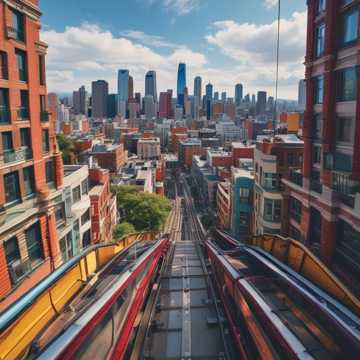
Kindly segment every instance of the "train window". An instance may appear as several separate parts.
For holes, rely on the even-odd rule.
[[[109,351],[112,346],[113,340],[113,326],[112,313],[110,310],[101,321],[95,328],[91,334],[85,340],[75,354],[74,359],[82,360],[93,359],[105,359]]]
[[[116,303],[113,305],[112,309],[114,316],[114,327],[116,336],[122,327],[124,319],[125,321],[125,316],[127,312],[129,307],[129,303],[132,297],[133,289],[133,288],[130,284],[129,286],[122,294],[118,299]]]

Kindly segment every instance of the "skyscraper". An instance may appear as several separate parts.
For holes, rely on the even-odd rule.
[[[168,91],[166,92],[160,92],[159,105],[159,117],[162,118],[169,118],[171,113],[171,98],[172,94]]]
[[[145,96],[153,96],[154,102],[157,102],[157,89],[156,76],[156,72],[151,70],[146,73],[145,80]]]
[[[177,84],[177,96],[178,102],[177,100],[178,105],[180,105],[184,107],[184,90],[186,87],[186,64],[184,63],[179,63],[178,69]]]
[[[209,82],[206,86],[206,97],[205,95],[206,101],[206,107],[207,119],[210,120],[212,115],[212,109],[213,91],[213,85],[210,83]]]
[[[263,115],[266,113],[267,97],[267,93],[264,91],[258,91],[257,95],[256,114],[259,115]]]
[[[133,99],[134,95],[134,91],[133,78],[132,76],[129,76],[128,87],[128,100],[131,99]]]
[[[200,76],[196,76],[194,80],[194,95],[197,106],[199,108],[201,107],[202,91],[202,79]]]
[[[240,106],[243,98],[243,86],[240,82],[239,84],[236,84],[235,89],[235,102],[236,106]]]
[[[226,102],[227,97],[227,93],[226,92],[222,92],[221,95],[221,100],[222,102]]]
[[[129,70],[124,69],[120,69],[118,72],[118,101],[123,102],[127,102],[129,97]]]
[[[301,110],[304,110],[306,105],[306,94],[305,83],[305,79],[304,81],[303,79],[299,81],[298,94],[298,105]]]
[[[214,92],[214,101],[218,101],[219,99],[219,92],[215,91],[217,92]]]
[[[98,80],[93,82],[92,83],[92,117],[95,118],[105,118],[107,117],[108,87],[108,83],[104,80]]]

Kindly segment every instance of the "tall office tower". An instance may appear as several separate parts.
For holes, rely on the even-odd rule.
[[[184,108],[184,90],[186,87],[186,64],[182,63],[179,63],[178,69],[177,80],[177,104],[183,106]]]
[[[57,227],[57,198],[62,196],[63,174],[63,166],[61,153],[57,149],[55,133],[54,118],[48,111],[45,63],[47,44],[39,40],[40,19],[41,13],[36,0],[28,1],[20,0],[2,2],[0,11],[3,29],[0,33],[1,55],[0,77],[1,81],[0,94],[0,256],[0,312],[11,303],[20,298],[38,282],[47,276],[58,265],[59,249]]]
[[[108,83],[104,80],[99,80],[92,82],[92,117],[95,118],[106,118],[107,116],[107,112],[108,90]]]
[[[120,69],[118,72],[118,101],[121,102],[127,102],[129,98],[129,70],[124,69]]]
[[[274,110],[275,103],[274,98],[273,96],[269,96],[267,102],[267,109],[269,112],[273,112],[275,109]]]
[[[266,113],[267,97],[267,93],[264,91],[258,91],[257,95],[256,112],[257,115],[263,115]]]
[[[162,92],[160,93],[159,106],[159,117],[162,118],[170,118],[171,112],[171,103],[172,93],[168,92]]]
[[[156,116],[156,104],[154,100],[153,95],[148,95],[143,98],[144,104],[144,114],[146,118],[146,119],[150,120]]]
[[[246,94],[244,98],[244,102],[248,104],[250,104],[250,94]]]
[[[197,103],[196,104],[199,109],[201,108],[202,90],[202,79],[200,76],[196,76],[194,80],[194,97],[196,97],[196,99],[195,99]]]
[[[114,118],[117,114],[117,94],[110,94],[108,95],[107,108],[107,117],[110,118]]]
[[[243,85],[239,83],[240,84],[236,84],[235,89],[235,102],[236,106],[240,106],[243,98]]]
[[[73,105],[73,112],[76,114],[80,114],[80,95],[79,91],[73,91],[72,99]]]
[[[136,101],[139,105],[140,113],[142,110],[142,101],[141,94],[140,92],[136,92],[135,95],[135,99]]]
[[[206,109],[207,119],[210,120],[212,115],[212,110],[213,92],[213,85],[210,83],[209,82],[206,86],[206,92],[205,90],[206,96],[205,94],[206,102]]]
[[[73,92],[73,109],[75,114],[82,114],[87,115],[88,111],[88,96],[84,85],[78,89],[78,90]]]
[[[156,72],[154,71],[148,71],[145,77],[145,96],[153,96],[154,102],[157,102],[158,100],[157,93],[157,89]]]
[[[219,99],[219,92],[215,91],[217,92],[214,92],[214,101],[218,101]]]
[[[225,103],[227,98],[227,93],[226,92],[222,92],[221,95],[221,101]]]
[[[305,110],[306,102],[306,93],[305,84],[305,80],[301,80],[299,81],[298,92],[298,103],[299,109],[304,110]]]
[[[303,132],[304,142],[303,173],[294,175],[292,180],[285,183],[287,187],[286,192],[289,196],[289,210],[288,233],[313,249],[336,274],[352,288],[359,290],[360,266],[360,95],[357,47],[359,39],[358,26],[358,2],[322,1],[308,0],[308,11],[307,44],[305,61],[306,69],[306,106]]]
[[[134,98],[134,88],[133,77],[131,76],[129,76],[128,85],[128,100]]]
[[[251,104],[252,106],[256,106],[256,98],[255,94],[252,94],[251,100]]]

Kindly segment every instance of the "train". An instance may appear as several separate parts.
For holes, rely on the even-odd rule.
[[[205,245],[218,290],[233,336],[235,345],[241,359],[351,359],[360,359],[360,319],[358,315],[316,286],[284,266],[279,266],[278,262],[269,254],[265,255],[260,250],[250,246],[241,245],[229,235],[222,233],[217,233],[218,241],[210,240],[206,241]]]

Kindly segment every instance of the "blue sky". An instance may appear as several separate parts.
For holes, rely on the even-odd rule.
[[[89,89],[92,80],[103,79],[109,81],[111,91],[116,91],[116,69],[124,67],[129,69],[134,78],[136,90],[143,91],[145,71],[152,69],[158,72],[158,91],[175,88],[177,62],[181,60],[187,62],[189,91],[192,91],[193,77],[199,74],[203,77],[204,86],[210,80],[218,91],[227,91],[232,97],[234,84],[239,81],[243,83],[246,93],[264,89],[271,93],[273,88],[276,28],[274,21],[276,16],[276,0],[109,0],[102,1],[103,6],[99,6],[99,1],[89,0],[40,0],[40,6],[43,13],[42,38],[49,43],[48,68],[48,85],[50,91],[65,92],[71,91],[83,84]],[[303,75],[304,70],[302,65],[304,53],[306,24],[305,1],[293,0],[285,0],[282,6],[282,62],[280,67],[281,79],[280,96],[287,98],[297,98],[297,82]]]

